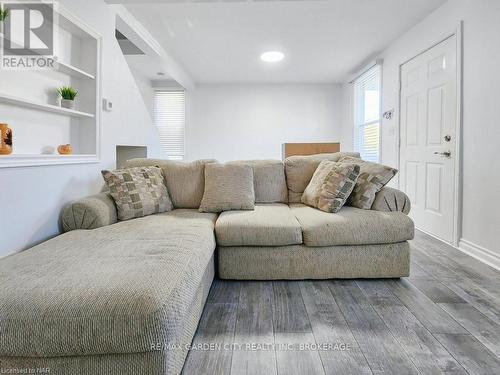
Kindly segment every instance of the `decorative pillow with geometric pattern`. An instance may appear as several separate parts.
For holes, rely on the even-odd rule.
[[[325,212],[336,213],[340,210],[345,203],[354,188],[359,175],[360,169],[359,165],[344,165],[327,160],[323,160],[316,169],[310,182],[306,188],[301,198],[301,202],[310,206],[315,207]]]
[[[112,171],[104,170],[101,172],[111,195],[117,207],[118,220],[127,220],[172,210],[173,206],[166,187],[161,169],[157,167],[136,167],[132,168]]]
[[[360,166],[360,173],[354,189],[347,202],[348,205],[363,209],[370,209],[375,199],[375,195],[397,174],[398,170],[384,165],[370,162],[350,157],[344,157],[339,160],[339,163]]]

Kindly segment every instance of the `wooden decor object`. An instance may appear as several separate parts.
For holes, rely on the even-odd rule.
[[[284,159],[290,156],[299,155],[311,155],[323,153],[334,153],[340,151],[340,143],[284,143],[282,149],[282,158]]]
[[[66,144],[64,145],[59,145],[57,149],[59,154],[62,155],[68,155],[72,154],[72,147],[70,144]]]
[[[13,136],[12,131],[8,126],[7,124],[1,123],[0,124],[0,155],[8,155],[12,153],[13,143]]]

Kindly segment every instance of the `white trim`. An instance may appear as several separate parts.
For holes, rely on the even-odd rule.
[[[348,81],[348,83],[352,84],[353,82],[359,78],[369,70],[373,68],[374,66],[378,65],[382,66],[383,64],[383,60],[382,58],[378,58],[367,64],[360,69],[355,72]]]
[[[399,66],[399,81],[398,106],[397,163],[398,169],[401,170],[401,154],[400,150],[401,144],[401,104],[402,76],[401,74],[402,66],[416,57],[429,50],[453,36],[456,38],[456,96],[457,107],[456,109],[455,136],[455,152],[456,156],[455,169],[455,187],[453,216],[454,224],[451,244],[458,249],[462,229],[462,189],[463,185],[462,176],[462,150],[461,145],[462,139],[463,107],[462,109],[463,93],[463,88],[462,84],[463,80],[463,56],[462,52],[463,48],[463,36],[462,29],[463,21],[459,21],[454,31],[445,35],[442,39],[434,43],[429,47],[416,54],[412,57],[402,62]],[[401,179],[398,177],[398,188],[401,188]]]
[[[353,144],[352,149],[355,151],[360,152],[358,143],[359,129],[370,125],[378,124],[378,130],[377,134],[378,138],[378,162],[381,162],[382,148],[381,146],[382,142],[382,111],[383,81],[383,59],[377,59],[371,64],[367,66],[363,72],[356,76],[353,81],[349,82],[352,87],[352,101],[351,106],[353,130],[352,139],[353,137]],[[378,74],[379,78],[378,87],[379,94],[378,113],[378,117],[372,121],[360,124],[357,123],[357,100],[356,81],[376,67],[378,67]]]
[[[26,155],[22,155],[10,154],[12,155],[0,156],[0,168],[32,167],[39,166],[74,164],[96,163],[100,162],[97,155]]]
[[[456,31],[456,53],[457,57],[456,62],[456,74],[457,72],[456,85],[457,94],[456,101],[457,106],[456,113],[456,127],[455,136],[456,140],[455,149],[456,156],[455,163],[455,178],[454,201],[454,214],[453,241],[453,245],[458,247],[461,240],[462,232],[462,213],[463,175],[462,169],[463,163],[462,143],[463,121],[463,110],[462,106],[463,96],[463,56],[462,52],[463,46],[463,21],[459,21]]]
[[[460,239],[457,249],[465,253],[498,270],[500,270],[500,255],[490,250],[478,245],[464,239]]]
[[[420,228],[416,227],[415,229],[437,240],[450,246],[490,266],[496,269],[500,270],[500,254],[494,252],[490,250],[464,239],[460,239],[458,246],[453,245],[442,239]]]

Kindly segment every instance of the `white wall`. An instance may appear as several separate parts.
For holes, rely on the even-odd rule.
[[[391,165],[398,165],[398,125],[399,65],[443,39],[456,29],[459,21],[463,19],[463,211],[462,246],[471,251],[483,248],[497,254],[500,262],[500,211],[494,203],[500,187],[500,176],[498,165],[500,158],[498,148],[500,141],[500,113],[498,109],[500,101],[500,77],[499,73],[500,61],[500,0],[450,0],[397,40],[379,56],[384,59],[383,76],[382,112],[395,107],[396,113],[392,120],[382,120],[382,162]],[[343,117],[343,134],[347,134],[351,125],[347,117]],[[348,96],[348,86],[344,86],[344,97]]]
[[[211,84],[198,86],[195,90],[187,91],[186,134],[187,159],[215,158],[221,161],[240,159],[259,159],[268,158],[281,159],[281,144],[287,142],[322,142],[339,141],[340,131],[341,90],[339,85],[296,84],[274,85],[255,84],[251,85],[220,85]]]
[[[0,169],[0,256],[25,248],[59,233],[58,217],[61,207],[69,201],[99,192],[102,185],[100,170],[115,167],[115,148],[116,144],[129,145],[147,145],[150,156],[158,156],[160,151],[157,133],[151,122],[151,118],[114,36],[115,17],[102,0],[88,0],[84,2],[76,0],[62,0],[61,4],[77,15],[83,21],[102,35],[102,96],[113,100],[114,112],[103,112],[101,128],[101,162],[96,164]],[[2,87],[7,93],[9,88]]]

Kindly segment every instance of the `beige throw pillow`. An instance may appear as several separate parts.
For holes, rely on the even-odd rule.
[[[347,164],[354,164],[360,166],[360,174],[353,191],[347,202],[348,205],[363,209],[370,209],[375,199],[376,193],[380,191],[396,174],[398,170],[384,165],[370,162],[350,157],[344,157],[339,160],[340,163]]]
[[[172,210],[173,206],[167,191],[161,169],[157,167],[137,167],[133,168],[111,171],[103,170],[102,174],[111,195],[116,204],[118,217],[119,220],[126,220]]]
[[[360,169],[359,165],[345,165],[326,160],[323,160],[315,171],[311,180],[304,192],[301,198],[301,202],[305,204],[319,209],[326,212],[334,213],[338,212],[345,203],[354,188],[359,175]]]
[[[209,163],[205,165],[205,186],[204,193],[199,210],[201,212],[212,212],[216,213],[231,210],[254,210],[255,199],[252,167],[248,165],[232,164]]]

